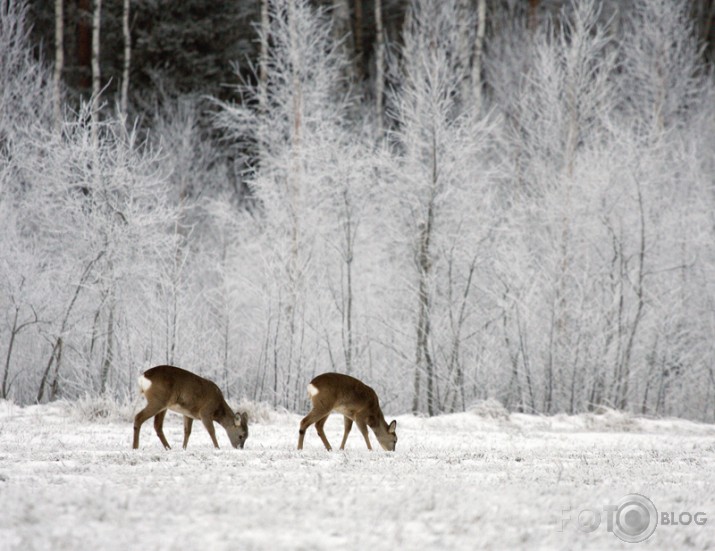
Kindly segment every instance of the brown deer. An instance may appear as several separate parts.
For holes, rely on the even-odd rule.
[[[194,419],[200,419],[208,432],[215,447],[219,448],[213,424],[215,421],[225,428],[233,448],[243,448],[248,435],[247,413],[234,413],[226,402],[219,387],[211,381],[181,368],[167,365],[159,365],[148,370],[139,377],[139,386],[147,401],[146,407],[135,416],[134,425],[133,450],[139,447],[139,437],[142,424],[153,415],[155,430],[165,449],[171,449],[163,433],[163,421],[168,409],[184,415],[184,433],[183,448],[186,449]]]
[[[372,429],[380,444],[386,451],[394,451],[397,440],[395,419],[388,425],[381,410],[377,395],[373,389],[354,377],[337,373],[324,373],[314,378],[307,387],[313,408],[300,423],[298,449],[302,450],[306,429],[314,423],[319,436],[328,451],[332,449],[323,429],[325,422],[333,410],[344,415],[344,433],[340,449],[344,448],[354,421],[365,439],[368,449],[372,450],[367,427]]]

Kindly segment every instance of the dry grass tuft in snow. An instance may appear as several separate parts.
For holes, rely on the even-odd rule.
[[[468,408],[469,412],[482,417],[506,421],[508,420],[510,415],[507,409],[498,400],[491,398],[490,398],[476,402]]]
[[[260,402],[243,399],[234,410],[241,412],[247,412],[250,423],[269,423],[273,422],[284,421],[292,416],[288,411],[282,408],[276,409],[267,402]]]
[[[65,407],[68,414],[74,419],[78,421],[109,422],[131,422],[135,414],[136,402],[132,402],[118,403],[110,398],[101,396],[91,397],[88,396],[73,402],[58,402]]]

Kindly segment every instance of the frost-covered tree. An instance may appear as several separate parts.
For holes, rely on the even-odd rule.
[[[514,366],[503,398],[511,405],[541,411],[575,411],[599,405],[650,411],[658,400],[653,392],[669,393],[663,377],[683,384],[688,377],[704,376],[700,362],[663,360],[665,365],[689,365],[689,369],[654,366],[665,341],[682,342],[689,307],[665,300],[676,296],[663,292],[673,275],[690,273],[698,247],[676,220],[691,219],[702,236],[705,226],[700,204],[703,199],[702,176],[689,152],[697,141],[691,133],[675,130],[691,113],[701,114],[703,82],[697,75],[698,56],[678,2],[639,4],[625,15],[620,29],[600,13],[595,2],[574,2],[551,27],[547,25],[528,39],[533,48],[509,46],[497,51],[499,64],[490,59],[489,83],[500,92],[494,96],[507,121],[511,143],[505,151],[513,176],[514,188],[508,212],[517,248],[501,250],[519,268],[502,270],[510,305],[504,316],[504,341],[510,363]],[[503,67],[526,67],[525,77],[519,79]],[[689,297],[687,277],[676,285]],[[661,36],[660,56],[650,37]],[[658,71],[638,67],[661,67],[661,78]]]
[[[614,89],[611,80],[615,66],[615,50],[606,28],[600,26],[597,2],[576,2],[572,11],[563,13],[558,25],[547,25],[525,39],[532,45],[531,50],[519,49],[507,50],[527,54],[527,74],[517,84],[517,89],[497,99],[504,107],[510,141],[509,152],[515,201],[509,215],[515,221],[514,228],[528,228],[528,233],[521,237],[526,263],[520,263],[520,269],[509,270],[502,276],[509,293],[527,293],[531,311],[541,314],[533,317],[522,311],[514,310],[504,318],[504,340],[510,358],[521,367],[523,373],[512,372],[507,398],[529,409],[553,410],[556,393],[561,393],[567,377],[565,370],[572,366],[580,346],[579,330],[575,330],[581,311],[579,304],[584,288],[579,281],[579,258],[581,251],[577,233],[580,222],[578,214],[590,190],[577,170],[580,156],[602,140],[605,132],[603,118],[614,105]],[[516,295],[517,305],[527,297]]]
[[[261,258],[251,260],[260,267],[252,284],[261,291],[262,326],[268,333],[262,338],[267,344],[261,369],[272,371],[273,400],[294,400],[297,387],[317,366],[333,339],[329,321],[333,319],[326,304],[331,286],[324,281],[332,253],[329,246],[338,227],[325,226],[334,206],[350,217],[353,208],[351,162],[348,149],[342,149],[349,141],[344,119],[347,105],[342,86],[343,70],[347,61],[341,56],[342,49],[332,36],[329,17],[302,0],[284,0],[269,3],[272,42],[262,65],[263,75],[257,88],[245,88],[243,105],[225,104],[218,123],[247,148],[255,150],[259,162],[256,171],[249,175],[250,185],[260,206],[261,234],[256,237],[262,245]],[[241,247],[234,251],[234,265],[240,268],[248,263],[246,254],[254,254],[254,247]],[[348,207],[333,203],[336,195],[344,199]],[[348,315],[344,322],[349,326],[352,316]],[[345,358],[351,358],[348,346]],[[351,260],[349,250],[344,258]],[[345,246],[351,246],[351,237]]]
[[[22,367],[30,356],[27,352],[32,343],[31,335],[38,330],[42,320],[43,309],[47,302],[48,280],[43,275],[42,260],[36,253],[35,245],[30,238],[17,230],[21,216],[17,208],[29,184],[19,169],[19,162],[25,152],[25,142],[33,137],[32,130],[38,120],[47,125],[53,124],[53,108],[51,78],[49,71],[35,60],[30,47],[27,17],[27,5],[21,2],[3,2],[0,6],[0,80],[3,84],[0,88],[0,260],[0,348],[2,360],[0,371],[0,397],[5,398],[11,396],[23,396],[26,383]]]
[[[91,117],[87,108],[74,120],[64,121],[62,136],[49,136],[41,125],[34,128],[34,137],[18,162],[19,170],[28,186],[18,201],[18,234],[33,236],[33,253],[42,259],[44,273],[51,275],[51,301],[41,333],[49,347],[38,382],[37,400],[75,394],[80,390],[128,388],[130,374],[118,366],[132,364],[131,347],[137,342],[133,333],[140,327],[130,322],[141,308],[151,304],[155,286],[163,276],[163,262],[171,251],[172,235],[168,230],[176,212],[166,204],[165,177],[157,170],[154,154],[137,143],[135,133],[127,134],[120,123],[101,123],[100,128],[92,131]],[[95,131],[98,135],[99,150],[95,148]]]
[[[636,402],[642,411],[664,411],[666,398],[679,386],[691,387],[694,381],[706,377],[698,347],[699,324],[693,325],[691,312],[699,310],[694,297],[701,294],[695,274],[711,264],[711,255],[703,251],[701,243],[708,231],[707,215],[703,212],[703,205],[708,203],[706,188],[703,184],[709,169],[696,159],[700,144],[708,142],[713,134],[700,125],[694,133],[694,120],[713,116],[706,89],[713,82],[703,71],[695,26],[685,4],[664,0],[653,2],[636,2],[623,39],[622,53],[624,70],[619,78],[622,101],[620,113],[625,117],[618,126],[629,138],[623,150],[631,150],[627,170],[638,186],[640,252],[638,257],[641,270],[637,278],[629,278],[629,285],[638,296],[636,313],[621,361],[617,363],[615,404],[621,408]],[[633,357],[640,352],[646,361],[634,362]],[[634,374],[630,364],[644,366]]]
[[[395,133],[395,172],[394,201],[391,205],[400,221],[396,231],[408,247],[399,254],[407,276],[400,281],[404,289],[399,295],[415,305],[408,309],[415,328],[412,410],[434,414],[444,409],[451,400],[449,394],[464,384],[464,373],[458,349],[465,337],[463,330],[467,305],[474,306],[472,284],[476,267],[484,258],[478,244],[484,239],[493,220],[490,209],[488,135],[492,129],[486,119],[476,118],[471,103],[461,102],[462,81],[470,76],[467,68],[455,54],[459,36],[456,32],[460,5],[457,1],[439,4],[426,1],[415,3],[404,38],[405,44],[401,61],[402,84],[393,97],[395,123],[398,129]]]
[[[0,306],[3,321],[0,330],[4,363],[0,378],[3,394],[23,402],[102,391],[116,393],[129,391],[134,378],[128,366],[135,366],[136,353],[146,350],[135,332],[143,333],[141,324],[135,325],[136,314],[152,302],[153,287],[163,274],[156,268],[171,234],[164,231],[174,213],[167,205],[163,174],[157,169],[156,154],[137,143],[136,134],[110,121],[94,126],[87,107],[77,115],[66,114],[57,130],[50,74],[32,55],[27,39],[23,4],[11,3],[2,6],[3,71],[7,71],[2,89],[0,168],[1,251]],[[94,127],[99,140],[93,140]]]
[[[27,4],[23,2],[1,2],[0,7],[0,81],[2,85],[0,89],[0,152],[4,155],[9,155],[9,151],[32,124],[36,120],[46,120],[53,115],[49,95],[53,89],[51,76],[48,69],[34,59],[30,39],[29,24],[27,20]]]
[[[136,370],[148,363],[176,363],[220,381],[229,394],[303,410],[307,380],[320,371],[348,371],[376,387],[386,410],[434,413],[466,409],[474,399],[497,398],[512,410],[557,413],[611,407],[643,413],[712,419],[715,414],[713,200],[715,169],[715,85],[703,58],[697,23],[679,0],[494,2],[455,0],[375,1],[371,7],[340,0],[267,0],[251,3],[187,4],[150,30],[144,23],[158,6],[132,3],[132,89],[119,113],[58,105],[57,83],[29,44],[24,2],[0,3],[0,396],[24,403],[95,393],[121,397],[134,392]],[[126,34],[126,1],[103,5],[101,74],[120,75]],[[66,60],[55,67],[70,82],[74,73],[73,6],[64,2]],[[237,92],[234,103],[206,102],[181,93],[198,82],[221,100]],[[133,108],[150,112],[136,132],[125,117]],[[206,61],[200,44],[209,38],[223,53]],[[237,61],[242,88],[218,87],[234,81],[227,58]],[[258,41],[242,25],[260,17]],[[244,64],[246,51],[261,55],[254,76],[251,58]],[[207,128],[207,105],[217,115],[215,127]],[[80,29],[90,45],[88,19]],[[50,13],[34,4],[32,14]]]
[[[655,135],[663,131],[688,122],[696,104],[702,96],[704,69],[701,64],[700,49],[694,23],[690,16],[688,3],[669,0],[635,0],[631,16],[626,20],[621,48],[622,62],[622,71],[618,79],[624,111],[632,117],[633,123],[638,122],[642,132]]]

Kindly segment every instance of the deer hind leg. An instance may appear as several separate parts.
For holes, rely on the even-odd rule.
[[[163,405],[148,403],[146,407],[135,416],[133,430],[134,430],[133,439],[133,449],[137,449],[139,446],[139,437],[142,424],[148,419],[156,415],[164,409]]]
[[[164,410],[156,414],[154,418],[154,425],[155,431],[157,435],[162,443],[165,449],[169,449],[171,448],[164,435],[163,430],[163,422],[166,415],[167,410]]]
[[[368,450],[372,450],[367,425],[364,421],[356,421],[358,428],[362,434],[365,440]]]
[[[302,450],[306,430],[313,424],[328,416],[330,412],[326,412],[321,410],[316,410],[314,407],[300,423],[299,432],[298,450]],[[321,438],[329,451],[330,449],[329,444],[323,435]]]
[[[187,448],[188,441],[192,430],[193,422],[193,418],[184,415],[184,432],[183,449]]]
[[[352,428],[353,424],[353,420],[344,415],[344,433],[341,445],[340,446],[340,450],[344,450],[348,436]]]
[[[213,420],[211,416],[207,415],[202,415],[201,420],[203,424],[208,432],[210,436],[215,448],[219,449],[219,447],[215,432]]]
[[[323,417],[323,418],[316,422],[315,426],[319,436],[327,450],[329,451],[333,450],[324,432],[323,428],[329,416],[329,413]]]

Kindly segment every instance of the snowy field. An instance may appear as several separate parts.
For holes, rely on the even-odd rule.
[[[149,420],[143,427],[139,451],[131,451],[132,428],[130,407],[96,419],[91,404],[57,404],[22,408],[0,401],[0,550],[79,550],[422,549],[715,549],[715,427],[683,421],[634,419],[610,412],[600,415],[541,417],[513,414],[508,418],[465,413],[428,419],[399,415],[397,452],[367,451],[357,428],[351,433],[346,452],[326,452],[311,426],[303,453],[295,450],[299,415],[258,410],[244,451],[230,449],[225,431],[216,427],[222,450],[214,450],[204,428],[196,424],[187,451],[181,450],[182,426],[179,415],[167,414],[165,432],[174,449],[164,452]],[[687,520],[698,511],[701,524],[660,524],[645,543],[626,544],[608,530],[604,509],[631,492],[650,497],[659,513]],[[343,418],[333,415],[325,427],[332,445],[339,446]],[[595,515],[585,509],[600,511],[602,522],[589,533],[577,528],[577,518],[594,526]]]

